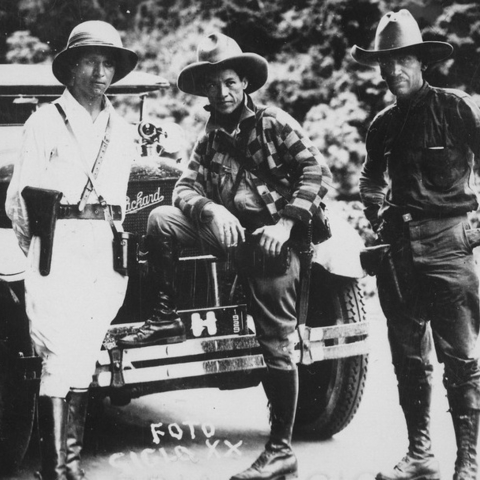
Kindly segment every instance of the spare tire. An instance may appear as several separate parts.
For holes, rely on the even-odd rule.
[[[318,439],[327,439],[344,429],[353,418],[360,404],[364,391],[368,366],[368,354],[318,362],[311,365],[299,365],[299,396],[295,426],[295,431],[314,435]],[[365,314],[362,290],[359,280],[333,276],[324,270],[321,266],[314,264],[312,271],[311,292],[307,325],[314,327],[353,323],[365,321]],[[331,340],[332,345],[348,342],[348,339]]]

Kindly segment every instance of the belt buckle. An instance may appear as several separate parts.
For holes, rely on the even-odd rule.
[[[409,213],[407,213],[402,215],[402,220],[403,218],[404,223],[407,223],[413,220],[412,215]]]

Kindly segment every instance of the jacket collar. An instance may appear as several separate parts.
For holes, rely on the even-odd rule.
[[[62,95],[58,100],[67,113],[69,112],[76,113],[80,115],[88,114],[86,110],[75,98],[68,89],[65,89]],[[114,110],[112,105],[109,99],[104,95],[103,102],[103,106],[102,113],[105,112],[111,115]]]
[[[397,100],[396,105],[401,111],[414,109],[422,105],[424,100],[431,89],[431,87],[428,82],[424,81],[423,85],[416,93],[413,98],[408,101],[402,102]]]
[[[241,131],[243,131],[250,126],[251,122],[249,119],[255,118],[255,112],[256,108],[251,98],[248,94],[244,94],[243,107],[237,125],[231,135],[235,135]],[[214,116],[210,115],[205,128],[206,135],[215,130],[219,130],[224,132],[230,135],[221,125],[216,122]],[[211,111],[210,105],[206,105],[208,106],[204,107],[207,111]]]

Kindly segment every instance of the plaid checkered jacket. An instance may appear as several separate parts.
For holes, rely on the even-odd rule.
[[[271,216],[272,224],[276,223],[282,216],[299,220],[307,224],[319,207],[326,190],[322,183],[322,178],[330,178],[331,174],[323,156],[312,143],[298,123],[287,113],[277,107],[258,108],[247,94],[245,104],[239,123],[239,133],[235,139],[224,131],[217,128],[210,130],[208,122],[205,134],[200,137],[195,145],[188,166],[175,186],[173,197],[174,205],[182,210],[187,217],[196,222],[200,221],[200,217],[203,207],[211,201],[222,204],[219,192],[219,182],[224,154],[234,151],[241,154],[237,157],[238,162],[246,161],[249,169],[253,174],[253,181]],[[285,199],[274,189],[255,176],[255,169],[261,169],[275,185],[281,185],[290,192],[290,200]]]

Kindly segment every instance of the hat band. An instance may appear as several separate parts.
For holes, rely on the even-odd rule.
[[[99,38],[94,38],[88,33],[82,33],[75,34],[73,37],[68,43],[67,49],[68,48],[80,46],[88,46],[97,45],[115,47],[119,48],[123,48],[120,39],[116,40],[115,41],[111,38],[107,40],[103,40]]]
[[[67,48],[68,49],[80,47],[96,47],[94,46],[101,47],[122,48],[111,43],[103,42],[94,40],[96,41],[92,42],[90,41],[81,42],[69,45]]]

